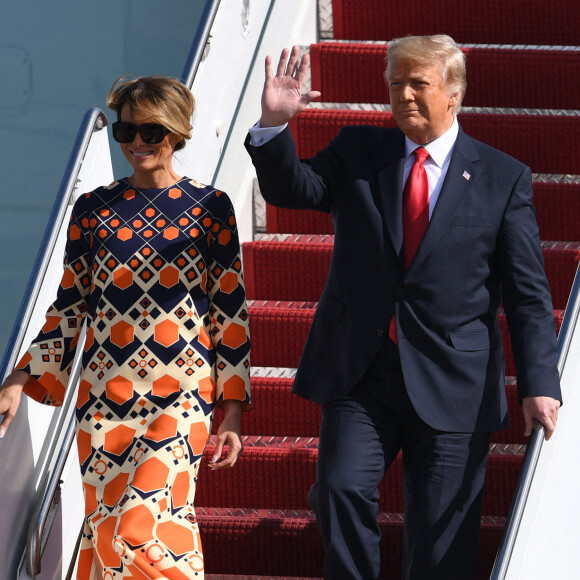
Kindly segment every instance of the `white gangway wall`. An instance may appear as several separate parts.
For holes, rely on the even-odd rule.
[[[252,226],[253,200],[252,190],[255,173],[243,144],[248,130],[259,120],[261,96],[264,80],[264,62],[267,55],[272,55],[274,67],[283,48],[296,44],[304,46],[317,41],[317,0],[221,0],[206,57],[202,62],[192,87],[196,102],[193,136],[185,149],[177,153],[176,168],[179,172],[181,163],[186,174],[206,184],[213,184],[227,193],[232,199],[238,220],[240,242],[249,241],[253,238]]]
[[[580,332],[575,331],[578,324],[576,319],[570,329],[568,350],[561,369],[561,385],[564,404],[560,410],[556,430],[551,439],[543,442],[527,499],[504,578],[508,580],[576,580],[580,578],[580,460]],[[578,309],[578,297],[572,296],[565,316]],[[574,288],[578,287],[578,273]]]
[[[236,211],[241,242],[251,240],[253,233],[253,182],[255,175],[243,143],[247,130],[259,119],[265,55],[272,54],[276,60],[282,48],[294,44],[307,45],[316,41],[316,0],[221,0],[214,21],[207,53],[200,65],[192,87],[196,102],[193,137],[177,155],[173,165],[178,172],[226,191],[231,198]],[[23,397],[19,412],[0,445],[0,580],[29,580],[22,558],[29,525],[39,492],[51,468],[46,459],[48,450],[63,437],[56,434],[60,426],[65,425],[72,412],[45,406]],[[62,580],[66,578],[84,516],[82,489],[75,444],[74,443],[62,474],[62,499],[56,512],[43,556],[39,580]],[[62,274],[62,262],[71,203],[68,208],[35,305],[16,361],[20,358],[43,324],[46,311],[53,300]],[[73,197],[113,181],[109,139],[105,129],[94,133],[83,161]]]

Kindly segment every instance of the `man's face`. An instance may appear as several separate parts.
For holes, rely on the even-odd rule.
[[[418,144],[426,144],[439,137],[449,129],[453,121],[453,108],[458,103],[460,94],[451,95],[449,90],[444,81],[440,64],[426,65],[410,59],[397,58],[391,63],[387,80],[393,117],[399,128],[414,142]]]

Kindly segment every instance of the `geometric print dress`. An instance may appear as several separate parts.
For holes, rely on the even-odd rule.
[[[64,272],[55,303],[49,308],[43,328],[17,367],[32,375],[23,392],[40,402],[57,406],[62,403],[83,321],[88,323],[76,409],[78,449],[85,497],[85,519],[77,575],[78,580],[162,579],[185,580],[204,577],[203,555],[194,508],[194,497],[199,466],[210,433],[214,407],[229,399],[242,400],[244,410],[250,409],[250,376],[248,318],[236,221],[232,205],[227,194],[185,177],[169,188],[140,190],[124,179],[81,196],[74,205],[68,231]]]

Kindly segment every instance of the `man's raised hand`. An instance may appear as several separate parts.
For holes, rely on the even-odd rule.
[[[265,81],[262,96],[262,114],[260,122],[262,127],[271,127],[283,125],[302,112],[310,102],[322,94],[318,91],[311,91],[302,95],[302,84],[309,66],[309,55],[305,54],[299,63],[299,46],[293,46],[291,51],[286,48],[282,51],[275,75],[273,74],[271,57],[267,55],[265,63]]]

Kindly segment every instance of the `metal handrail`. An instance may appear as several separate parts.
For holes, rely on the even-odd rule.
[[[191,48],[186,61],[181,78],[181,82],[191,89],[200,64],[203,59],[205,51],[210,39],[210,34],[216,15],[222,0],[208,0],[202,14],[192,42]]]
[[[41,500],[36,509],[29,528],[25,553],[27,574],[33,578],[41,572],[41,559],[44,548],[43,541],[44,532],[50,516],[54,513],[59,502],[59,495],[62,473],[75,436],[76,419],[73,413],[68,422],[64,438],[60,447],[55,464],[45,486]],[[79,370],[70,379],[75,383],[79,378]]]
[[[74,194],[78,180],[79,173],[93,134],[107,126],[108,122],[105,114],[99,108],[91,108],[84,115],[53,207],[33,269],[34,275],[29,280],[8,344],[10,345],[5,354],[0,369],[0,376],[4,377],[14,366],[32,316],[59,234],[69,206],[74,202]],[[26,568],[28,575],[34,578],[40,571],[40,564],[42,553],[42,536],[57,492],[64,465],[74,438],[74,416],[68,423],[64,439],[51,472],[47,479],[46,485],[28,533],[25,551]],[[47,466],[51,463],[57,448],[54,444],[47,459]],[[55,434],[54,442],[58,442],[61,433],[60,429]],[[71,385],[78,379],[78,371],[71,378]],[[68,411],[64,407],[61,412]]]
[[[532,431],[506,522],[501,542],[491,575],[489,580],[504,580],[515,545],[516,540],[542,447],[545,439],[544,429],[543,425],[536,425]],[[573,333],[578,321],[580,313],[580,267],[576,273],[572,288],[558,337],[558,372],[561,377],[568,356]]]
[[[86,113],[83,119],[54,204],[47,225],[32,272],[36,275],[30,277],[8,343],[9,347],[4,354],[0,370],[0,378],[4,378],[14,366],[23,341],[50,261],[50,257],[56,244],[60,227],[65,217],[68,207],[72,200],[80,169],[90,141],[91,136],[95,130],[100,130],[107,126],[108,122],[105,114],[99,108],[91,108]]]

